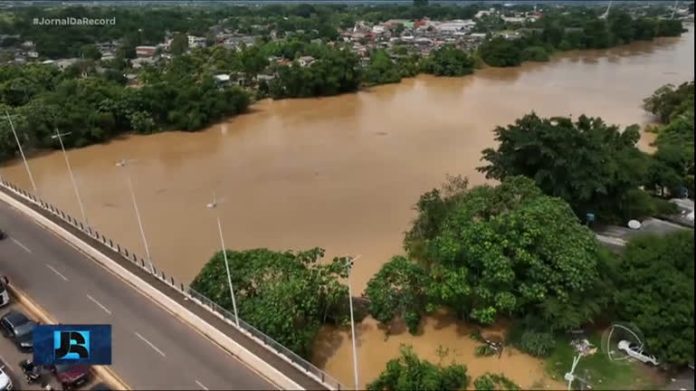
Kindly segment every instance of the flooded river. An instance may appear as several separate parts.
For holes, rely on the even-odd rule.
[[[323,246],[329,255],[362,254],[353,274],[354,289],[364,289],[366,282],[390,256],[401,252],[401,240],[414,216],[412,208],[420,194],[443,182],[447,174],[465,174],[474,185],[485,181],[475,168],[480,165],[481,150],[494,144],[492,128],[509,123],[533,110],[542,116],[590,114],[617,124],[647,123],[651,118],[641,109],[642,100],[663,84],[691,80],[694,76],[694,36],[692,27],[682,38],[640,43],[609,50],[566,53],[549,62],[508,69],[486,69],[464,78],[437,78],[423,76],[353,94],[327,98],[259,102],[251,112],[198,133],[171,132],[148,136],[132,136],[68,152],[91,224],[115,240],[144,255],[123,172],[113,164],[124,157],[134,159],[130,169],[154,263],[184,282],[190,281],[219,246],[213,212],[205,208],[214,191],[223,201],[220,205],[227,247],[238,249],[265,247],[281,250]],[[421,338],[399,337],[380,343],[383,338],[368,319],[362,327],[364,380],[370,380],[396,352],[399,338],[411,341],[424,356],[434,360],[437,344],[458,346],[457,326],[439,327],[432,318]],[[29,160],[41,196],[77,217],[79,210],[61,154],[53,152]],[[346,384],[351,384],[349,341],[344,339],[330,350],[331,356],[320,360]],[[0,168],[0,174],[29,190],[30,186],[22,165],[15,161]],[[510,363],[523,373],[539,371],[527,356],[522,357],[533,364]],[[650,134],[641,144],[647,148]]]

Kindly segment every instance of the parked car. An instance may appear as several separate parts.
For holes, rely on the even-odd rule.
[[[0,328],[4,336],[11,339],[21,352],[31,352],[33,349],[32,333],[36,323],[30,319],[23,313],[15,310],[11,310],[0,319]]]
[[[11,379],[8,375],[4,370],[5,366],[3,365],[1,366],[0,367],[0,391],[8,391],[13,389],[13,384]]]
[[[89,366],[84,365],[80,365],[58,364],[60,365],[51,366],[50,369],[64,389],[71,389],[82,386],[90,380],[90,373]]]
[[[1,228],[0,230],[0,240],[1,240],[7,237],[7,236]]]
[[[4,276],[0,276],[0,307],[3,307],[9,304],[10,300],[10,297],[8,291],[7,286],[9,283],[8,277]]]

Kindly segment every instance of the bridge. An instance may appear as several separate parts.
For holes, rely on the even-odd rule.
[[[58,323],[103,323],[112,325],[113,366],[103,369],[130,389],[278,389],[339,390],[344,388],[338,381],[242,320],[237,321],[232,314],[162,271],[150,268],[142,258],[90,227],[50,204],[0,178],[0,225],[10,237],[0,242],[0,272],[9,276],[12,287],[20,295],[26,295]]]

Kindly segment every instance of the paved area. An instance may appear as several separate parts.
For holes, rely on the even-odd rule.
[[[271,390],[276,388],[253,370],[199,333],[191,328],[75,249],[4,203],[0,203],[0,225],[10,236],[0,242],[0,271],[9,276],[11,284],[28,293],[32,299],[60,323],[112,324],[113,354],[113,369],[132,389],[222,389]]]

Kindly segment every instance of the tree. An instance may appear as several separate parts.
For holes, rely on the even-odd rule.
[[[693,231],[682,231],[662,237],[654,236],[639,237],[630,241],[621,260],[616,280],[615,306],[617,315],[623,320],[631,322],[638,326],[645,338],[646,350],[657,357],[659,361],[679,366],[683,366],[694,361],[694,240]]]
[[[495,374],[487,372],[474,380],[474,384],[475,390],[480,391],[485,391],[504,390],[511,391],[520,390],[521,388],[516,384],[502,374]]]
[[[450,189],[434,190],[423,195],[418,204],[419,215],[405,238],[405,247],[412,260],[402,257],[393,258],[368,284],[367,295],[374,305],[370,307],[371,315],[386,323],[398,315],[411,320],[409,327],[412,332],[422,313],[444,306],[465,318],[484,324],[492,324],[500,315],[513,316],[528,315],[540,320],[549,330],[568,330],[591,321],[606,304],[606,299],[597,293],[605,287],[605,283],[599,276],[599,270],[605,261],[591,231],[582,225],[564,201],[544,195],[531,179],[512,176],[496,187],[482,186],[467,190],[465,181],[456,182]]]
[[[520,46],[514,41],[500,37],[496,37],[485,42],[479,46],[479,54],[482,60],[488,65],[496,67],[509,67],[519,65],[522,61],[522,54]]]
[[[173,37],[170,46],[170,52],[174,55],[180,55],[185,53],[188,49],[188,38],[186,34],[180,33],[176,33]]]
[[[382,266],[378,273],[369,280],[365,293],[369,301],[369,306],[368,310],[375,319],[384,324],[388,324],[398,316],[405,321],[411,333],[415,335],[426,306],[425,282],[427,275],[424,268],[402,256],[396,256]]]
[[[657,129],[658,135],[655,142],[657,148],[651,165],[646,183],[648,188],[657,189],[658,194],[662,195],[662,189],[667,189],[671,194],[679,196],[685,187],[692,195],[694,191],[694,115],[693,111],[694,95],[694,82],[684,83],[678,87],[667,85],[660,88],[650,97],[645,100],[645,108],[657,116],[665,124]]]
[[[411,347],[402,346],[400,358],[389,360],[385,369],[376,380],[366,386],[369,391],[398,391],[421,390],[463,390],[470,384],[466,366],[459,364],[453,364],[443,367],[418,358]]]
[[[642,184],[647,172],[649,160],[636,146],[639,136],[638,126],[629,126],[623,130],[606,124],[599,118],[581,116],[574,122],[569,118],[558,117],[543,119],[533,113],[523,117],[507,127],[497,127],[494,131],[499,145],[497,149],[488,148],[483,151],[483,159],[490,164],[477,168],[486,174],[486,178],[503,179],[509,176],[522,175],[533,179],[546,194],[565,199],[582,219],[589,212],[596,213],[601,220],[615,221],[626,206],[621,202],[626,193]],[[629,218],[637,218],[644,215],[641,210]]]
[[[328,320],[340,325],[346,321],[348,297],[348,289],[337,280],[347,277],[349,259],[335,258],[329,263],[317,263],[324,253],[323,249],[315,248],[310,250],[297,252],[276,252],[266,249],[258,249],[242,251],[227,251],[232,281],[234,287],[239,315],[244,320],[303,357],[309,357],[314,339],[322,324]],[[223,255],[219,251],[210,260],[192,282],[191,287],[231,312],[232,306]]]
[[[392,61],[385,50],[376,50],[372,55],[368,66],[364,73],[363,79],[368,84],[378,84],[395,83],[401,81],[401,75],[397,66]]]
[[[425,66],[425,70],[429,73],[439,76],[461,76],[473,73],[474,63],[473,58],[463,51],[451,45],[445,45],[432,53]]]
[[[90,45],[85,45],[82,47],[81,54],[83,58],[91,60],[99,60],[101,57],[101,53],[98,49],[95,44],[88,44]]]
[[[429,0],[413,0],[413,2],[414,6],[421,7],[426,6],[429,4]]]

